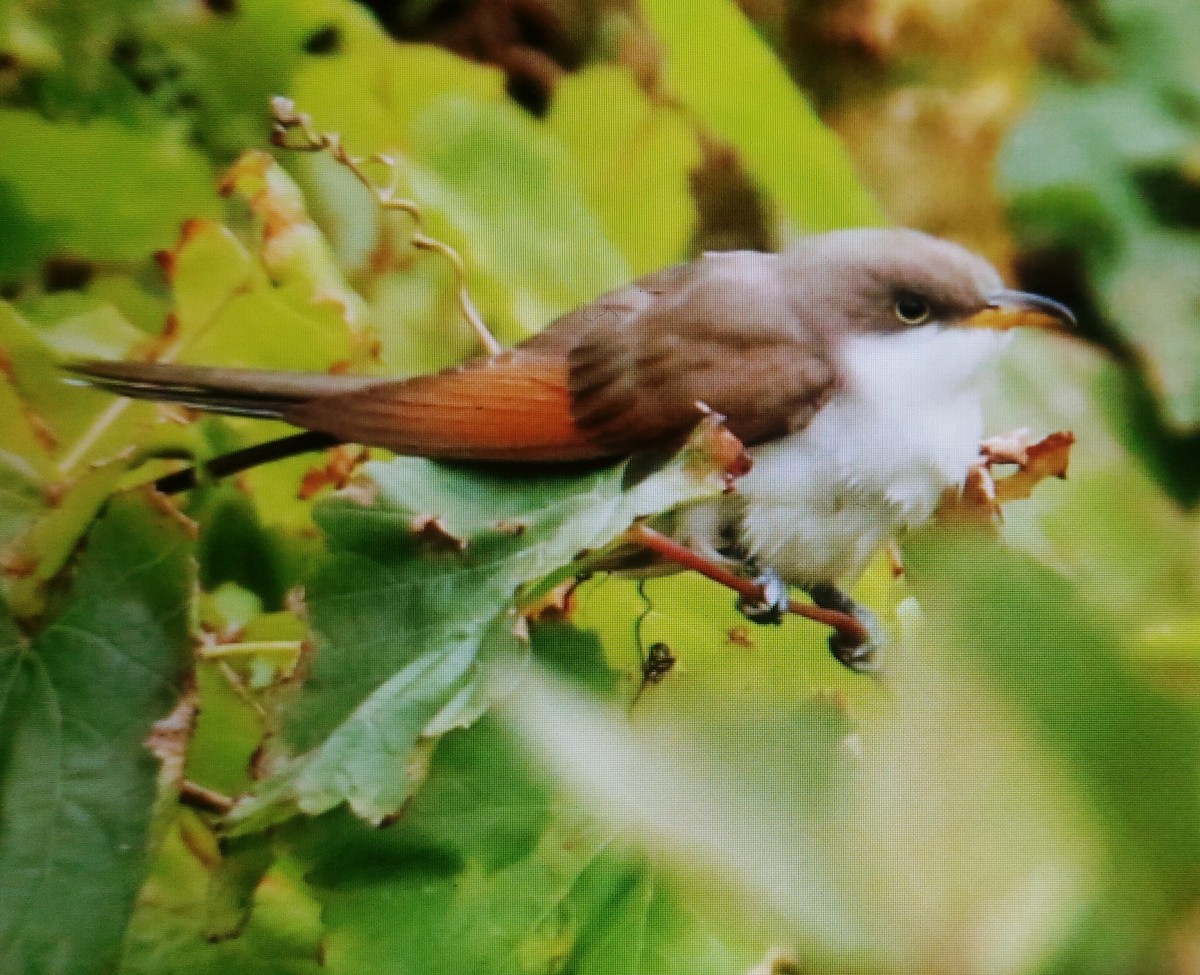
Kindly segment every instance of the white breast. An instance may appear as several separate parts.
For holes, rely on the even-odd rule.
[[[983,430],[982,403],[985,385],[979,371],[1005,340],[1001,333],[928,326],[898,334],[855,338],[844,353],[845,385],[802,431],[753,449],[754,467],[737,485],[745,502],[739,532],[742,544],[761,568],[772,568],[787,581],[802,586],[856,575],[882,543],[899,529],[919,524],[931,516],[944,490],[962,483],[970,466],[977,461]],[[686,515],[679,534],[692,543],[714,548],[713,525],[726,520],[711,506],[702,506]],[[726,501],[724,514],[734,510]]]

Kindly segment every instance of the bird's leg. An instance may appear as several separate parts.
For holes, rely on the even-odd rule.
[[[846,616],[855,626],[839,626],[835,624],[829,638],[829,648],[839,662],[858,673],[877,669],[882,648],[886,641],[886,632],[873,613],[833,585],[819,584],[806,589],[817,608]],[[769,569],[752,580],[761,588],[761,596],[754,601],[743,594],[739,599],[738,608],[747,619],[759,624],[780,624],[793,605],[789,597],[787,586],[775,571]]]
[[[808,587],[807,591],[817,606],[845,614],[854,619],[865,634],[865,639],[851,638],[845,631],[837,630],[829,636],[830,651],[839,662],[851,669],[860,672],[868,672],[878,669],[882,649],[887,641],[886,631],[875,615],[852,598],[832,584],[818,584]]]
[[[737,604],[738,609],[749,621],[762,625],[780,625],[789,611],[791,602],[787,586],[777,573],[772,570],[768,570],[752,578],[759,591],[756,596],[740,595]]]

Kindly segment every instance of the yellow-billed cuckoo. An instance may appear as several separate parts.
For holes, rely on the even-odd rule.
[[[807,590],[818,605],[852,614],[875,632],[872,618],[836,587],[860,572],[873,552],[896,532],[929,519],[945,490],[959,486],[980,455],[984,383],[981,371],[1004,342],[997,328],[1070,323],[1071,311],[1049,299],[1006,289],[994,266],[960,246],[910,230],[852,230],[812,236],[787,253],[720,252],[650,275],[558,319],[542,333],[495,357],[478,359],[437,374],[399,380],[160,364],[89,362],[71,367],[92,383],[125,396],[168,401],[219,413],[281,419],[313,433],[294,445],[312,450],[321,437],[445,460],[555,463],[616,458],[677,443],[697,424],[699,403],[725,416],[727,428],[747,445],[754,464],[730,494],[686,507],[672,518],[674,539],[713,562],[750,568],[771,580],[765,605],[742,607],[752,619],[777,619],[789,583]],[[832,649],[845,664],[862,667],[870,663],[876,640],[855,648],[835,633]]]

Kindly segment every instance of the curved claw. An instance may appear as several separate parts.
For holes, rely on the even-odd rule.
[[[880,665],[881,649],[873,639],[861,644],[853,644],[844,639],[842,634],[834,632],[829,638],[829,647],[832,654],[841,664],[856,672],[867,673],[877,671]]]
[[[779,576],[771,570],[754,579],[755,583],[761,587],[762,597],[756,601],[749,601],[744,597],[740,597],[737,604],[739,610],[749,621],[762,625],[780,625],[787,616],[790,602],[790,598],[787,586]]]
[[[889,641],[888,632],[875,615],[832,584],[811,586],[809,593],[817,605],[845,613],[853,617],[867,632],[867,639],[861,643],[837,630],[829,636],[829,650],[839,662],[850,669],[860,673],[877,672],[881,666],[883,651]]]
[[[858,673],[873,673],[879,670],[882,663],[883,651],[888,641],[887,633],[874,614],[855,603],[852,614],[868,632],[867,641],[860,643],[854,643],[839,632],[832,633],[829,638],[829,647],[832,654],[841,664]]]

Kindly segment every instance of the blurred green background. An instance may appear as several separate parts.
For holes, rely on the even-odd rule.
[[[1200,962],[1200,11],[1191,0],[291,0],[0,0],[0,973],[890,973],[1196,972]],[[991,429],[1075,432],[1071,474],[1008,506],[997,534],[935,527],[905,541],[905,578],[872,567],[858,592],[897,634],[881,681],[841,670],[810,623],[748,628],[727,593],[703,581],[594,579],[526,628],[511,615],[512,592],[690,490],[669,472],[638,494],[614,471],[522,481],[379,456],[366,494],[299,500],[301,479],[324,459],[301,457],[191,492],[177,508],[138,489],[174,457],[206,458],[283,431],[254,421],[200,419],[63,385],[62,358],[143,356],[247,366],[412,375],[475,353],[447,261],[413,246],[414,218],[380,214],[366,191],[328,156],[273,149],[267,101],[282,93],[356,154],[393,157],[369,173],[419,205],[424,231],[458,249],[483,318],[509,343],[630,278],[712,249],[782,249],[803,233],[866,224],[904,224],[958,240],[990,257],[1013,283],[1069,302],[1081,318],[1076,336],[1018,336],[996,382]],[[664,680],[640,690],[639,647],[665,642],[678,660]],[[412,520],[435,513],[469,546],[461,556],[411,532]]]

